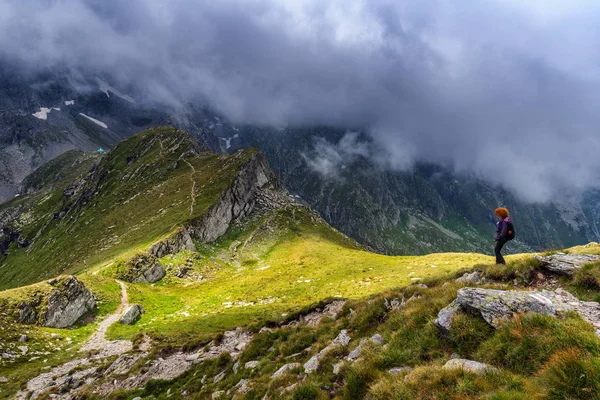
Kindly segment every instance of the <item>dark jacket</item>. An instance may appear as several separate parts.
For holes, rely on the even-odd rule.
[[[497,234],[495,238],[495,240],[505,239],[507,238],[508,228],[509,223],[512,223],[512,220],[508,217],[497,222]]]

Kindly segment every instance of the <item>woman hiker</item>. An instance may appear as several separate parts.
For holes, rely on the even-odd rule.
[[[497,223],[497,234],[494,240],[496,244],[495,248],[496,264],[504,264],[506,263],[501,253],[501,251],[506,242],[513,239],[515,234],[513,224],[508,211],[506,208],[496,208],[495,213],[499,220]]]

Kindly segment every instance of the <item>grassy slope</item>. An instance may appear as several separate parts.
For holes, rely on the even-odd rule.
[[[187,133],[169,128],[157,128],[137,135],[119,144],[114,151],[102,159],[91,180],[98,182],[98,186],[89,185],[84,188],[93,192],[87,201],[67,199],[62,195],[62,188],[53,189],[42,200],[34,199],[31,211],[23,214],[16,224],[26,238],[36,237],[35,243],[26,249],[13,248],[8,258],[0,262],[3,266],[0,270],[0,289],[19,286],[64,273],[74,273],[108,258],[149,246],[154,241],[169,234],[188,220],[202,215],[230,183],[241,166],[255,151],[251,150],[228,156],[207,153],[197,156],[188,153],[193,144]],[[71,210],[61,219],[55,219],[54,214],[61,209]],[[192,181],[195,184],[193,211],[190,215]],[[190,164],[196,169],[194,174]],[[23,197],[20,202],[29,200]]]
[[[130,300],[142,304],[147,312],[140,323],[133,326],[114,326],[111,332],[114,337],[129,338],[140,332],[151,331],[160,337],[167,337],[176,342],[183,338],[212,333],[218,330],[270,320],[281,320],[287,314],[329,297],[361,298],[389,289],[428,279],[446,277],[461,269],[480,263],[491,262],[491,257],[477,254],[435,254],[424,256],[389,257],[361,250],[351,241],[332,229],[302,206],[291,205],[286,208],[230,233],[213,246],[205,246],[201,257],[194,262],[194,268],[209,279],[196,283],[171,277],[153,285],[136,285],[130,292]],[[174,257],[164,257],[163,263],[176,269],[194,254],[183,253]],[[252,241],[245,243],[251,235]]]
[[[600,392],[600,341],[593,327],[572,313],[556,318],[538,315],[519,316],[501,324],[497,330],[490,328],[481,318],[463,313],[455,318],[448,338],[442,337],[433,322],[438,312],[456,297],[456,291],[465,285],[449,280],[428,281],[430,288],[421,288],[413,285],[392,289],[366,299],[350,300],[338,321],[326,319],[316,328],[301,326],[275,329],[257,334],[251,344],[241,356],[241,364],[257,359],[261,362],[254,371],[242,368],[233,373],[233,361],[226,357],[198,365],[173,382],[152,382],[143,390],[115,394],[112,398],[151,397],[162,400],[186,391],[191,399],[209,398],[214,391],[230,389],[242,379],[251,379],[253,389],[243,399],[261,399],[266,393],[272,398],[295,399],[326,399],[331,398],[353,400],[365,398],[371,400],[406,399],[504,400],[523,399],[597,399]],[[529,256],[517,256],[508,266],[477,266],[489,280],[485,287],[513,290],[515,278],[521,284],[528,281],[539,265]],[[275,380],[269,377],[282,365],[292,362],[304,363],[331,342],[341,329],[347,329],[352,339],[350,345],[332,350],[322,361],[320,371],[299,380],[300,368]],[[456,370],[446,370],[441,367],[454,354],[492,364],[500,370],[496,373],[482,375]],[[346,363],[338,376],[332,374],[332,366],[354,349],[361,338],[367,338],[377,332],[385,338],[386,346],[366,344],[361,352],[361,359],[354,364]],[[384,299],[402,298],[408,300],[402,309],[393,311],[386,310]],[[387,373],[388,369],[402,366],[414,367],[414,371],[393,376]],[[600,254],[600,246],[574,248],[569,251]],[[226,379],[214,385],[211,378],[222,371],[226,371]],[[577,279],[562,278],[562,284],[573,288],[578,285]],[[600,290],[600,262],[594,267],[598,277],[596,293]],[[281,390],[293,384],[298,384],[293,391],[284,394]],[[455,255],[438,254],[439,259],[453,259]],[[425,261],[423,257],[409,257],[414,263]],[[200,377],[205,375],[209,378],[206,384],[200,384]]]
[[[417,288],[396,290],[422,280],[429,281],[450,278],[460,270],[493,261],[491,257],[479,254],[449,253],[424,256],[389,257],[364,251],[355,243],[331,228],[304,207],[292,203],[281,210],[257,215],[234,227],[215,244],[199,246],[199,253],[184,252],[161,260],[169,269],[169,275],[158,284],[128,284],[130,302],[142,303],[147,313],[133,326],[114,325],[109,332],[112,338],[131,338],[147,332],[166,345],[180,346],[186,343],[197,343],[226,329],[283,320],[289,315],[329,297],[353,298],[356,309],[365,309],[363,322],[350,323],[356,334],[364,334],[375,329],[381,320],[368,321],[380,312],[371,310],[364,299],[392,289],[394,295]],[[177,143],[177,137],[170,143],[153,140],[161,134],[146,138],[141,134],[119,146],[115,153],[102,160],[99,170],[108,171],[96,195],[77,213],[45,230],[38,243],[47,243],[31,252],[34,258],[14,250],[7,262],[14,270],[17,262],[22,262],[23,273],[35,274],[43,266],[48,269],[47,276],[54,276],[63,269],[54,267],[70,260],[66,271],[76,271],[82,267],[80,260],[87,259],[88,271],[80,276],[101,300],[98,316],[114,311],[119,301],[119,290],[113,280],[111,267],[115,258],[143,247],[189,218],[191,178],[195,180],[198,193],[194,201],[194,216],[199,215],[207,208],[251,152],[244,152],[231,156],[205,155],[188,159],[198,171],[192,176],[188,165],[173,158],[155,165],[156,156]],[[390,341],[404,323],[412,331],[424,331],[424,337],[413,337],[407,353],[401,353],[408,343],[398,336],[395,352],[377,357],[397,357],[375,366],[380,369],[399,363],[417,365],[417,360],[438,363],[454,348],[430,336],[431,322],[438,310],[449,302],[456,289],[453,285],[428,292],[415,311],[417,320],[392,320],[380,328]],[[0,335],[0,347],[14,345],[18,332],[25,331],[42,342],[51,332],[73,338],[68,347],[56,345],[39,350],[50,352],[43,358],[29,362],[20,359],[14,364],[1,364],[0,375],[9,377],[11,384],[0,387],[0,396],[11,393],[28,378],[40,372],[45,366],[57,364],[71,357],[94,329],[94,324],[67,330],[55,330],[20,326],[11,321],[11,307],[0,317],[0,322],[7,328]],[[0,302],[10,299],[12,307],[30,291],[44,289],[44,283],[0,292]],[[285,360],[280,357],[304,349],[282,344],[288,339],[278,338],[283,353],[273,354],[274,362],[261,372],[266,374]],[[206,277],[200,281],[176,278],[172,272],[190,261],[195,272]],[[297,332],[299,343],[304,343],[303,334],[324,343],[331,338],[335,329],[331,326],[318,335]],[[42,195],[51,202],[61,205],[63,187],[55,187]],[[10,276],[3,267],[1,271],[4,286],[17,284],[18,278],[5,281]],[[42,216],[33,215],[25,228],[44,221]],[[117,236],[120,240],[107,248],[103,238]],[[11,204],[37,199],[33,195],[28,198],[14,199]],[[597,248],[578,248],[571,251],[598,252]],[[125,161],[132,153],[138,157],[130,166]],[[377,374],[368,381],[374,383],[382,377]],[[52,234],[58,234],[60,239],[51,243]],[[110,171],[121,171],[118,180]],[[129,180],[122,184],[123,170]],[[512,256],[511,260],[519,260],[524,256]],[[509,269],[490,273],[505,274]]]

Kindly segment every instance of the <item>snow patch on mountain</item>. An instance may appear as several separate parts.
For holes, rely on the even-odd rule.
[[[103,122],[89,116],[83,113],[78,113],[82,116],[86,118],[100,126],[104,128],[108,128],[108,126]]]
[[[68,100],[70,101],[66,101],[64,102],[66,106],[74,105],[75,104],[75,100]]]
[[[234,136],[226,138],[219,138],[225,142],[226,148],[227,149],[231,148],[231,143],[232,139],[240,137],[238,136],[240,135],[236,134]]]
[[[129,102],[134,103],[135,103],[135,101],[131,96],[124,94],[104,81],[98,78],[96,78],[97,81],[99,85],[100,91],[104,92],[107,96],[108,97],[110,98],[110,93],[111,93],[120,98]]]
[[[35,117],[41,120],[47,120],[48,115],[51,111],[51,108],[41,107],[40,106],[40,111],[37,112],[32,114]]]

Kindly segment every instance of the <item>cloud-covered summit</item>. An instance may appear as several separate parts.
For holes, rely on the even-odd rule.
[[[450,1],[434,0],[329,0],[182,0],[165,2],[161,0],[0,0],[0,57],[27,72],[57,67],[73,71],[112,77],[115,86],[132,86],[154,101],[176,107],[189,102],[205,102],[237,123],[284,125],[324,124],[365,130],[376,141],[374,157],[382,157],[390,167],[404,168],[414,161],[433,162],[474,173],[518,191],[522,197],[532,200],[548,200],[556,190],[577,190],[595,186],[600,177],[599,136],[600,77],[598,66],[600,59],[600,3],[584,0],[565,1],[469,0]]]

